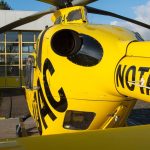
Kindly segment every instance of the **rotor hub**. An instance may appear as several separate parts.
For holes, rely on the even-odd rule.
[[[72,4],[72,0],[67,0],[64,2],[66,7],[72,7],[73,5]]]

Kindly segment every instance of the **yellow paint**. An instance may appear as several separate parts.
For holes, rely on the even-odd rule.
[[[55,22],[57,19],[57,18],[61,17],[62,19],[60,23],[63,24],[76,24],[74,23],[79,24],[87,23],[86,12],[85,13],[85,8],[81,6],[73,6],[75,7],[71,7],[68,9],[69,8],[64,8],[57,11],[52,15],[51,19],[55,24]],[[81,14],[81,19],[70,21],[67,20],[69,13],[75,11],[75,10],[79,10],[79,11]]]
[[[0,141],[0,150],[31,150],[35,149],[39,150],[46,149],[50,149],[77,150],[81,150],[85,149],[87,150],[96,149],[94,150],[101,149],[105,149],[120,150],[120,148],[123,150],[134,150],[149,149],[150,145],[149,139],[150,135],[150,132],[148,132],[150,129],[150,125],[145,125],[147,126],[126,127],[122,128],[92,131],[81,132],[79,133],[65,134],[61,134],[45,136],[40,136],[24,138],[21,138],[13,140],[13,139],[6,141]]]
[[[125,57],[128,55],[138,55],[135,50],[136,50],[138,46],[130,45],[133,41],[137,41],[136,37],[134,33],[122,28],[109,25],[92,25],[84,22],[84,7],[77,6],[63,9],[58,11],[53,15],[52,20],[54,21],[61,16],[63,21],[58,24],[51,27],[45,32],[41,33],[38,40],[36,53],[34,57],[36,61],[34,69],[33,82],[33,89],[26,89],[26,96],[30,112],[36,122],[38,129],[41,125],[41,131],[42,135],[66,133],[79,132],[82,130],[65,129],[63,126],[64,120],[67,110],[88,112],[92,112],[96,114],[93,120],[87,130],[105,129],[115,127],[121,127],[126,125],[126,120],[130,111],[133,107],[136,101],[135,98],[143,98],[143,100],[148,99],[135,93],[135,95],[123,88],[117,87],[116,83],[117,69],[120,63],[129,65],[133,61],[137,67],[141,65],[141,59],[143,64],[147,65],[147,60],[140,58]],[[54,34],[62,30],[68,30],[73,31],[80,35],[86,35],[94,39],[101,44],[103,51],[102,59],[96,65],[90,66],[82,66],[72,62],[66,57],[56,54],[53,49],[51,43]],[[66,19],[67,16],[72,10],[82,10],[82,18],[69,23]],[[65,102],[61,107],[67,106],[65,110],[57,110],[57,104],[66,97],[68,105]],[[47,59],[51,62],[51,66],[49,63],[49,71],[47,70],[44,76],[44,64]],[[39,63],[40,51],[42,51],[41,56],[41,71],[38,65]],[[39,40],[43,37],[42,47],[40,47]],[[62,88],[65,95],[59,92]],[[144,49],[144,44],[141,44],[141,48]],[[37,85],[39,80],[41,88]],[[125,97],[126,96],[132,97],[133,99]],[[129,73],[129,77],[131,80],[131,76]],[[50,90],[51,93],[46,93]],[[39,93],[42,91],[43,94]]]
[[[133,43],[129,44],[127,54],[127,56],[140,57],[150,57],[150,52],[149,48],[150,46],[150,42],[148,41],[144,41],[142,42],[131,42]]]
[[[148,58],[141,56],[143,57],[131,56],[133,57],[129,56],[131,57],[126,57],[120,61],[119,65],[117,66],[121,65],[121,72],[122,72],[124,67],[126,66],[124,73],[124,75],[122,74],[124,86],[124,89],[122,86],[120,80],[119,81],[119,86],[118,84],[117,89],[121,94],[138,99],[144,100],[145,101],[150,102],[149,95],[149,69],[146,71],[144,71],[144,73],[141,77],[142,72],[140,70],[141,66],[143,68],[149,68],[149,65],[150,58],[146,57]],[[141,78],[142,79],[144,80],[144,84],[142,86],[141,82]],[[127,86],[128,84],[130,88],[131,87],[133,86],[133,88],[131,91]],[[134,71],[129,69],[132,67],[133,67]],[[141,92],[141,88],[143,89],[143,93]],[[128,80],[125,78],[128,77]],[[135,75],[133,74],[134,72],[135,74]],[[138,48],[137,51],[138,53]],[[129,74],[128,72],[129,70]],[[132,82],[134,83],[131,83]]]
[[[1,77],[0,80],[0,88],[7,88],[5,87],[10,88],[20,87],[21,83],[20,82],[20,77],[19,76],[17,77]]]
[[[58,91],[62,86],[64,91],[67,98],[68,106],[66,112],[59,112],[54,109],[49,102],[44,87],[43,75],[43,71],[40,71],[37,65],[34,70],[34,82],[33,80],[34,90],[26,89],[26,95],[29,108],[30,111],[36,121],[38,127],[40,127],[39,120],[40,118],[42,129],[42,135],[76,132],[81,130],[68,130],[63,128],[64,117],[67,110],[71,110],[89,112],[94,112],[96,115],[88,130],[103,129],[110,127],[115,127],[124,126],[128,114],[136,102],[121,96],[116,89],[114,82],[115,74],[115,70],[117,65],[119,61],[126,53],[126,48],[128,44],[132,41],[136,40],[135,35],[131,32],[122,28],[113,26],[105,25],[92,25],[85,23],[81,20],[77,20],[72,24],[66,21],[67,15],[73,10],[79,9],[84,10],[84,7],[77,7],[79,6],[60,10],[56,12],[52,17],[54,22],[61,15],[63,18],[65,15],[64,21],[48,29],[44,36],[42,45],[42,49],[41,70],[43,70],[43,66],[46,59],[50,60],[55,70],[52,76],[48,70],[46,73],[46,77],[51,91],[54,98],[56,102],[60,102],[60,97]],[[70,61],[65,57],[63,57],[55,53],[52,49],[50,42],[54,34],[59,31],[64,29],[72,30],[80,34],[85,34],[92,37],[102,45],[103,51],[103,56],[100,62],[96,65],[89,67],[80,66]],[[45,107],[44,101],[38,99],[38,92],[35,88],[38,87],[37,82],[38,78],[39,78],[44,97],[48,106],[57,118],[53,121],[47,114],[44,118],[47,125],[45,129],[41,116],[39,104],[36,102],[40,101],[41,109]],[[120,117],[116,124],[115,120],[115,116],[117,115]],[[37,60],[39,53],[38,49],[35,56],[35,60]],[[116,114],[110,118],[110,115],[114,113],[117,110]],[[83,11],[81,15],[85,14]],[[42,34],[41,34],[38,41],[39,41]],[[126,104],[125,108],[123,103]]]
[[[139,86],[135,86],[133,90],[130,89],[132,84],[127,82],[135,80],[135,82],[139,84],[141,80],[139,69],[146,67],[147,69],[150,59],[148,50],[149,42],[133,42],[137,40],[134,33],[122,28],[109,25],[91,25],[87,23],[84,7],[77,6],[57,11],[51,19],[55,22],[60,16],[64,19],[58,24],[53,26],[46,31],[40,34],[37,44],[37,49],[35,54],[33,54],[36,62],[33,64],[34,70],[32,88],[28,89],[26,86],[26,97],[30,112],[36,122],[37,126],[41,132],[42,135],[50,135],[48,136],[27,138],[23,138],[10,141],[0,141],[0,149],[4,150],[11,149],[15,150],[19,149],[23,150],[28,149],[43,149],[44,145],[48,149],[90,149],[121,149],[144,149],[149,148],[149,132],[150,126],[143,126],[126,128],[108,129],[109,128],[113,128],[126,126],[126,120],[130,111],[133,107],[136,101],[135,98],[149,101],[149,95],[141,94]],[[103,47],[103,56],[99,63],[92,66],[84,66],[78,65],[72,62],[66,57],[60,56],[54,52],[51,43],[54,34],[62,30],[68,30],[73,31],[79,35],[86,35],[96,40]],[[87,130],[97,130],[95,131],[91,131],[81,132],[81,130],[65,129],[63,126],[65,115],[68,110],[70,111],[87,112],[92,112],[96,114],[93,119]],[[81,10],[82,15],[81,19],[73,21],[68,21],[67,16],[70,12],[75,10]],[[49,63],[49,67],[44,76],[44,65],[47,59],[52,63],[53,69]],[[61,104],[59,107],[56,107],[62,99],[64,100],[66,96],[67,102],[67,106],[65,110],[62,110],[66,103]],[[148,81],[149,75],[149,69],[141,77]],[[82,121],[83,117],[75,119],[77,121]],[[40,38],[44,38],[40,47]],[[41,89],[38,84],[38,80],[41,83]],[[149,81],[146,84],[142,84],[149,87]],[[143,89],[144,93],[150,90]],[[39,58],[40,52],[41,50],[41,61]],[[49,87],[51,93],[47,93],[49,89],[46,87]],[[39,59],[41,66],[41,71],[39,65]],[[135,78],[133,75],[135,70]],[[129,68],[134,69],[130,71]],[[47,85],[46,82],[45,77],[47,81]]]
[[[0,77],[0,88],[5,87],[5,77]]]
[[[6,87],[20,87],[21,83],[20,85],[20,77],[19,76],[17,77],[7,77],[6,80]]]

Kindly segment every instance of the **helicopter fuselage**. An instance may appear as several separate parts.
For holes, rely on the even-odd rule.
[[[36,55],[34,56],[35,62],[34,72],[32,73],[33,79],[33,85],[31,89],[26,89],[26,96],[30,111],[37,123],[37,125],[42,134],[54,134],[68,132],[75,132],[88,129],[88,130],[101,129],[112,127],[125,126],[126,124],[126,119],[129,113],[136,101],[134,98],[128,98],[125,94],[120,92],[122,83],[121,79],[123,75],[122,70],[119,66],[126,56],[128,46],[133,42],[137,42],[136,34],[123,28],[106,25],[91,25],[83,23],[85,24],[59,25],[55,25],[42,32],[38,39]],[[130,64],[130,60],[124,64]]]

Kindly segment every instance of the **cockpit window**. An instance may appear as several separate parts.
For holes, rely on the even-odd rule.
[[[78,51],[72,55],[67,57],[69,58],[68,59],[74,63],[82,66],[93,66],[99,63],[103,56],[103,51],[102,47],[98,41],[97,41],[93,38],[87,35],[80,35],[82,40],[82,45],[79,51]]]
[[[62,16],[59,16],[54,23],[55,24],[60,24],[62,21]]]
[[[144,41],[144,40],[141,35],[137,32],[135,32],[135,37],[136,37],[138,41]]]
[[[74,10],[69,13],[67,17],[67,21],[71,21],[78,20],[82,19],[82,14],[80,9],[76,10]]]

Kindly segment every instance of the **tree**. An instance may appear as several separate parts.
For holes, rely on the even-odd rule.
[[[0,0],[0,10],[11,10],[12,9],[8,4],[8,3],[3,0]]]

